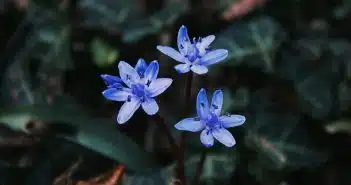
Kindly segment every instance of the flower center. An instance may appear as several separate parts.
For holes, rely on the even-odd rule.
[[[185,47],[185,56],[190,62],[194,62],[200,55],[199,54],[199,50],[197,46],[197,42],[198,42],[194,37],[193,42],[189,41],[190,40],[185,40],[183,44],[182,43],[181,47],[183,50]]]
[[[198,50],[196,46],[194,45],[196,44],[192,44],[188,51],[186,56],[190,62],[194,62],[198,57]]]
[[[132,88],[132,93],[136,96],[140,98],[144,98],[145,94],[145,85],[141,84],[134,84],[133,86],[132,84],[131,90]]]
[[[212,113],[210,113],[207,118],[206,123],[207,126],[211,129],[216,128],[214,127],[219,127],[220,125],[218,118],[218,116]]]

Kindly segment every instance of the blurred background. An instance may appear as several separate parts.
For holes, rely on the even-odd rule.
[[[199,133],[187,134],[185,144],[185,174],[190,185],[351,185],[351,42],[351,0],[143,0],[0,0],[1,35],[0,45],[0,185],[155,185],[177,184],[177,180],[173,177],[175,166],[169,145],[164,135],[144,112],[139,109],[126,125],[116,125],[116,114],[122,104],[105,100],[101,93],[106,88],[99,75],[104,73],[118,75],[117,62],[122,59],[134,66],[140,56],[147,61],[158,60],[160,64],[160,76],[174,78],[172,86],[158,98],[160,113],[176,138],[181,133],[173,127],[183,117],[181,113],[185,106],[191,106],[195,115],[195,98],[187,105],[182,104],[186,75],[178,75],[172,67],[178,63],[156,50],[157,45],[176,46],[176,38],[179,26],[186,25],[191,38],[216,34],[216,39],[211,47],[229,49],[229,54],[226,60],[211,67],[208,74],[194,77],[192,97],[203,87],[211,94],[217,87],[224,90],[224,112],[246,115],[248,121],[242,126],[230,130],[238,141],[234,148],[227,148],[218,143],[203,155],[204,148],[199,139]],[[199,162],[203,162],[201,173],[196,169]]]

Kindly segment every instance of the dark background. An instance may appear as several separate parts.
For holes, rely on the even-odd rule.
[[[351,184],[351,127],[350,114],[351,92],[351,0],[345,0],[188,0],[22,0],[1,0],[0,5],[1,34],[0,44],[0,185],[97,184],[169,184],[174,182],[173,173],[176,164],[171,157],[170,148],[163,134],[143,111],[138,110],[126,125],[116,125],[116,114],[121,104],[105,100],[101,94],[105,87],[99,75],[104,73],[116,75],[118,60],[124,60],[134,66],[138,58],[143,57],[147,62],[157,59],[160,64],[160,76],[174,78],[172,86],[158,98],[161,113],[175,137],[180,133],[172,126],[184,117],[180,114],[186,105],[195,108],[194,97],[188,105],[183,104],[186,75],[177,74],[173,68],[176,62],[157,51],[156,46],[160,44],[175,47],[178,28],[186,24],[190,38],[215,34],[216,38],[211,47],[229,49],[229,54],[226,60],[211,67],[208,74],[194,77],[192,97],[202,88],[206,88],[210,95],[217,87],[223,89],[225,96],[225,112],[245,115],[247,120],[244,125],[231,130],[237,141],[235,148],[226,148],[219,143],[207,150],[200,180],[200,184],[271,185],[332,185]],[[189,183],[200,174],[195,169],[204,149],[200,142],[198,133],[191,133],[186,137],[185,154],[185,168]],[[124,171],[123,177],[118,173]]]

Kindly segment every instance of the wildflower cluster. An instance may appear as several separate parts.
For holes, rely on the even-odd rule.
[[[107,89],[102,92],[103,96],[108,100],[124,102],[117,115],[117,122],[122,125],[128,121],[140,106],[149,115],[155,115],[159,110],[159,106],[154,98],[164,92],[172,83],[172,79],[168,78],[157,78],[159,70],[159,65],[157,61],[153,61],[148,65],[141,57],[134,68],[123,60],[118,63],[119,77],[105,74],[100,76],[106,84]],[[205,89],[201,89],[198,94],[196,104],[197,117],[183,119],[175,125],[176,129],[184,131],[197,132],[201,131],[200,140],[206,147],[210,147],[214,145],[214,138],[229,148],[234,146],[236,142],[234,138],[227,128],[233,127],[241,125],[245,122],[245,117],[241,115],[221,115],[221,111],[223,103],[223,92],[217,89],[213,94],[211,103],[208,101]],[[168,46],[156,46],[159,51],[180,63],[173,68],[179,73],[186,73],[190,71],[200,75],[208,72],[208,67],[224,60],[228,56],[228,51],[224,49],[210,49],[210,44],[215,40],[215,36],[211,35],[201,38],[190,40],[185,26],[181,26],[179,30],[177,39],[178,51]]]

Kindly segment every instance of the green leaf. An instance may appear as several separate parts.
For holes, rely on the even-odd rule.
[[[235,23],[225,30],[226,31],[221,32],[213,44],[213,48],[221,48],[229,50],[229,54],[227,58],[222,62],[217,65],[225,65],[236,66],[242,64],[246,64],[252,66],[256,66],[262,68],[266,72],[270,73],[274,71],[274,63],[276,51],[280,45],[284,38],[284,34],[282,30],[276,21],[269,17],[259,17],[247,22]]]
[[[114,49],[105,42],[102,40],[98,38],[96,38],[92,41],[91,46],[91,52],[93,56],[93,59],[96,65],[100,67],[106,67],[111,65],[118,59],[119,55],[119,54],[118,50]]]
[[[223,90],[224,98],[224,103],[222,109],[222,113],[229,112],[234,109],[235,110],[241,109],[239,110],[241,110],[247,107],[249,103],[249,91],[248,89],[244,87],[240,87],[233,92],[229,89],[225,89]]]
[[[200,177],[200,181],[205,183],[218,182],[226,182],[230,177],[235,169],[236,161],[236,157],[235,153],[231,152],[225,153],[208,153],[204,162],[202,173]],[[174,164],[166,167],[155,173],[146,175],[127,175],[127,177],[123,183],[128,185],[135,184],[135,185],[144,184],[153,185],[168,184],[176,179],[173,178],[176,165]],[[196,173],[196,168],[199,163],[200,159],[200,155],[193,155],[185,161],[185,174],[187,178],[188,182],[190,185]]]
[[[73,63],[71,60],[71,53],[70,49],[71,41],[71,27],[69,23],[68,14],[68,9],[59,9],[59,3],[47,4],[47,5],[39,0],[30,3],[29,10],[27,17],[33,24],[33,28],[29,33],[28,43],[30,41],[32,42],[30,52],[30,56],[25,60],[29,61],[32,59],[39,59],[40,62],[39,67],[41,71],[51,69],[60,70],[64,71],[64,70],[73,68]],[[48,6],[54,6],[49,8]]]
[[[343,0],[341,4],[341,5],[336,6],[333,11],[333,14],[336,19],[342,19],[346,17],[351,11],[351,1],[349,0]]]
[[[351,133],[351,120],[346,119],[343,119],[339,120],[333,121],[329,123],[324,127],[327,133],[328,132],[329,134],[346,133]]]
[[[302,110],[306,113],[317,119],[322,119],[328,116],[332,110],[342,110],[345,105],[341,100],[348,100],[347,94],[346,94],[348,87],[345,83],[341,84],[342,78],[347,78],[350,64],[348,44],[339,40],[330,39],[321,37],[316,38],[304,38],[297,41],[292,45],[298,50],[296,51],[293,50],[283,51],[281,62],[277,70],[279,76],[294,81],[295,87],[298,94],[298,103]],[[344,76],[340,74],[345,74],[345,77]]]
[[[265,163],[264,158],[264,156],[262,159],[262,156],[258,156],[258,158],[254,160],[250,160],[248,163],[248,173],[255,177],[255,179],[264,185],[274,184],[278,184],[279,181],[281,181],[281,179],[284,179],[284,175],[286,175],[286,172],[283,170],[275,170],[268,167],[266,166],[270,164]]]
[[[164,6],[160,11],[151,16],[141,20],[132,22],[124,29],[122,38],[124,42],[131,43],[133,43],[143,38],[147,35],[159,32],[163,27],[172,25],[182,14],[188,10],[188,5],[183,2],[179,1],[171,1]]]
[[[101,27],[107,30],[112,31],[120,31],[124,24],[137,19],[143,16],[141,9],[137,7],[138,2],[134,0],[120,0],[116,1],[106,0],[83,0],[78,2],[78,7],[83,14],[84,20],[80,23],[84,26],[95,27]]]
[[[297,115],[286,113],[276,113],[263,111],[259,111],[254,114],[254,117],[249,119],[246,126],[247,132],[245,139],[246,146],[258,152],[259,159],[264,168],[275,170],[280,170],[285,168],[292,169],[311,166],[324,162],[327,158],[327,154],[318,149],[315,144],[308,135],[307,131],[303,128]]]
[[[128,169],[138,172],[145,172],[157,166],[154,159],[139,146],[126,136],[118,131],[118,127],[115,122],[104,119],[100,119],[89,117],[75,105],[66,104],[64,105],[54,105],[50,106],[46,105],[36,105],[5,107],[0,110],[0,122],[4,123],[13,130],[28,132],[26,128],[26,123],[31,120],[38,120],[54,122],[60,122],[65,123],[73,127],[78,132],[73,137],[64,135],[59,136],[76,143],[112,159],[126,165]]]
[[[73,68],[73,62],[71,61],[70,46],[70,42],[71,30],[70,26],[66,25],[56,25],[60,28],[46,27],[40,27],[36,32],[38,39],[38,43],[35,47],[37,51],[33,53],[34,57],[35,57],[41,60],[41,70],[50,69],[54,69],[65,70]]]

